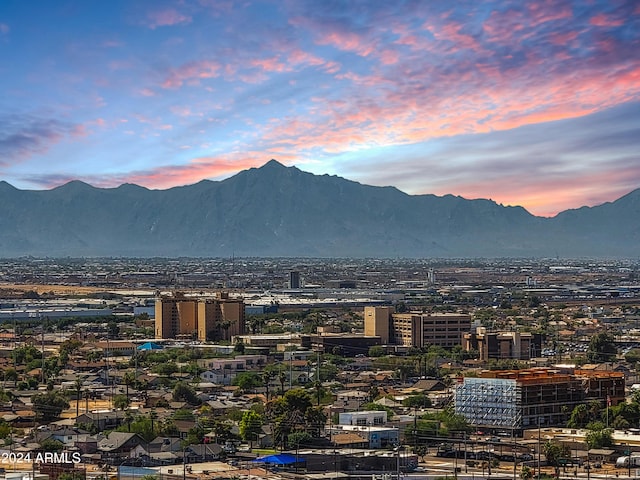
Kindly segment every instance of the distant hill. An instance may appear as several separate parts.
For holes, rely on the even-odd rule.
[[[0,182],[0,256],[207,256],[297,256],[320,257],[550,257],[640,257],[640,190],[636,190],[614,202],[594,207],[565,211],[552,218],[536,217],[520,207],[506,207],[489,200],[467,200],[458,196],[408,195],[392,187],[372,187],[330,175],[317,176],[272,160],[263,166],[243,171],[223,181],[203,181],[193,185],[162,190],[152,190],[129,184],[103,190],[76,180],[48,191],[19,190],[5,182]]]

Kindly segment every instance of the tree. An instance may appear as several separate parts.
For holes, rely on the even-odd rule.
[[[588,425],[589,430],[585,436],[585,440],[590,449],[609,447],[613,444],[612,433],[611,429],[607,428],[600,422],[594,422]]]
[[[239,425],[239,432],[241,437],[245,440],[252,442],[253,440],[257,440],[258,436],[261,431],[264,421],[263,416],[251,410],[244,412],[244,413]]]
[[[33,395],[31,399],[33,405],[33,409],[39,419],[44,422],[49,422],[58,418],[63,410],[68,409],[70,405],[66,397],[60,392],[54,391]]]
[[[161,363],[153,366],[151,370],[154,373],[164,376],[170,376],[178,372],[179,370],[178,366],[173,362],[167,362],[165,363]]]
[[[533,477],[534,472],[533,471],[530,467],[525,465],[526,466],[523,466],[520,474],[520,478],[523,480],[531,480]]]
[[[111,320],[107,323],[107,327],[109,338],[118,338],[120,332],[120,328],[116,321],[115,320]]]
[[[278,375],[279,383],[280,381],[281,387],[280,394],[283,395],[284,395],[285,389],[285,382],[287,378],[287,375],[284,370],[281,370]]]
[[[605,332],[594,335],[591,339],[587,352],[587,360],[590,362],[605,362],[612,361],[617,354],[617,349],[615,345],[615,340],[613,336]]]
[[[266,391],[266,400],[269,401],[269,396],[270,390],[269,392],[270,384],[271,380],[273,379],[275,375],[273,371],[269,370],[264,370],[262,374],[262,381],[265,387]]]
[[[326,416],[320,407],[314,408],[311,396],[303,389],[298,388],[287,391],[282,397],[272,401],[267,404],[266,413],[267,418],[271,421],[274,426],[274,435],[277,442],[285,449],[288,443],[287,439],[290,434],[297,431],[308,431],[312,436],[319,436],[322,429],[326,422]]]
[[[184,401],[192,405],[200,405],[202,402],[196,394],[195,390],[191,386],[184,382],[177,382],[172,393],[172,397],[174,401]]]
[[[640,361],[640,349],[633,349],[626,353],[624,357],[627,362],[634,364]]]
[[[573,408],[570,418],[567,423],[567,426],[571,428],[581,428],[587,425],[591,419],[591,418],[588,406],[585,404],[580,404]]]
[[[136,377],[135,372],[128,371],[124,374],[123,379],[123,383],[125,384],[127,401],[129,398],[129,387],[135,383],[136,379]]]
[[[379,345],[374,345],[370,347],[369,346],[368,355],[371,357],[382,357],[385,353],[385,351],[383,347]]]
[[[14,387],[15,388],[18,378],[18,374],[16,370],[12,367],[7,367],[3,372],[3,389],[4,387],[4,382],[9,381],[13,381]]]
[[[262,380],[259,374],[252,372],[243,372],[236,375],[231,384],[238,386],[242,391],[247,392],[253,390],[258,387],[262,385]]]
[[[130,422],[125,416],[126,424],[117,428],[116,431],[123,432],[136,433],[138,434],[147,441],[151,441],[156,436],[155,427],[155,421],[157,418],[157,413],[153,411],[147,416],[137,416]]]
[[[76,417],[80,416],[79,415],[79,408],[81,397],[82,380],[81,380],[79,376],[76,376],[74,383],[76,395],[75,397],[76,403]]]
[[[288,437],[288,447],[291,449],[298,449],[302,446],[308,445],[311,441],[312,437],[310,433],[306,431],[296,431],[298,432],[291,433]]]
[[[428,396],[424,394],[417,394],[415,395],[411,395],[405,398],[402,402],[403,406],[412,408],[413,407],[420,407],[427,408],[432,406],[431,402]]]
[[[40,447],[43,451],[56,452],[60,452],[64,449],[64,445],[61,441],[50,438],[47,438],[40,443]]]
[[[568,447],[557,442],[549,440],[543,444],[543,451],[549,465],[555,467],[556,477],[559,477],[559,468],[562,460],[567,458],[570,454]]]
[[[234,348],[234,352],[240,354],[244,354],[245,352],[245,347],[244,343],[240,340],[239,340],[235,343]]]
[[[113,398],[113,404],[114,408],[122,410],[125,410],[129,405],[129,401],[126,395],[115,395]]]
[[[232,425],[220,420],[215,420],[212,427],[212,430],[215,436],[216,442],[219,444],[224,442],[232,437],[232,431],[231,433]]]
[[[204,429],[200,426],[197,425],[191,428],[190,428],[184,441],[183,446],[196,444],[200,444],[203,442],[205,433]],[[177,433],[177,427],[176,430]]]
[[[127,426],[127,432],[130,433],[131,431],[131,422],[132,424],[134,418],[132,413],[131,411],[127,409],[124,413],[124,419],[125,423]]]

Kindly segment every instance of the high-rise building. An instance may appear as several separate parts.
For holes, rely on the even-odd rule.
[[[301,285],[300,284],[300,273],[297,271],[291,271],[289,274],[289,288],[292,289],[299,289]]]
[[[393,307],[385,306],[370,306],[364,308],[364,335],[370,337],[376,336],[380,337],[382,344],[390,344],[390,321],[391,315],[394,311]]]
[[[233,335],[245,334],[244,304],[242,299],[229,298],[228,294],[222,292],[215,298],[202,298],[187,296],[180,292],[174,292],[172,296],[156,296],[155,313],[155,338],[172,338],[197,339],[201,341],[230,340]]]
[[[416,347],[420,348],[430,345],[436,345],[444,347],[451,347],[462,344],[463,335],[471,330],[471,318],[468,314],[446,313],[393,313],[392,307],[365,307],[364,314],[364,325],[365,335],[380,337],[383,344],[392,344]]]

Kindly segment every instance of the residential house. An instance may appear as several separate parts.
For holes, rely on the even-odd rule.
[[[88,427],[90,426],[98,431],[102,431],[108,429],[115,429],[123,423],[124,419],[124,414],[122,411],[112,410],[106,411],[86,412],[79,415],[76,420],[76,425],[84,425]]]
[[[136,458],[145,452],[140,448],[146,443],[142,437],[135,433],[120,432],[112,431],[109,435],[98,442],[98,451],[102,456],[102,460],[113,465],[123,461],[127,458]]]

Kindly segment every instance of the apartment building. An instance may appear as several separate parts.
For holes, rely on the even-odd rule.
[[[608,401],[612,406],[624,400],[625,383],[623,374],[618,372],[588,372],[577,370],[571,373],[562,373],[558,370],[544,369],[528,369],[524,370],[492,371],[481,372],[478,378],[462,378],[455,390],[455,413],[462,415],[476,428],[498,431],[510,431],[519,432],[525,429],[540,426],[564,425],[576,405],[598,399],[604,406]]]
[[[215,298],[205,298],[188,296],[181,292],[175,292],[171,295],[161,295],[156,298],[155,307],[155,338],[179,338],[204,341],[229,340],[235,335],[245,334],[245,326],[244,303],[242,299],[230,298],[227,293],[222,292]]]
[[[471,317],[465,314],[451,313],[421,313],[417,312],[403,313],[393,313],[392,307],[377,307],[364,307],[364,324],[365,336],[379,336],[383,344],[393,344],[420,348],[431,345],[435,345],[448,348],[462,344],[463,335],[471,330]]]
[[[201,380],[225,385],[229,385],[238,374],[248,371],[255,371],[264,367],[267,363],[267,355],[239,355],[234,358],[197,359],[198,366],[207,369],[200,374]]]

